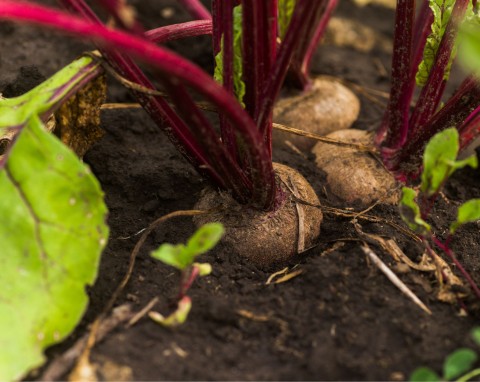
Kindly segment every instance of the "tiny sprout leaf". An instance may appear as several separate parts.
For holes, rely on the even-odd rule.
[[[150,312],[149,315],[150,318],[157,323],[165,327],[175,327],[180,325],[184,323],[188,317],[188,315],[191,309],[191,300],[188,296],[184,296],[179,302],[175,311],[170,315],[166,317],[157,312]]]
[[[437,134],[431,139],[427,145],[424,153],[423,164],[424,169],[422,175],[421,191],[428,196],[432,196],[438,192],[440,188],[448,178],[455,170],[466,166],[470,166],[476,168],[478,164],[477,158],[473,156],[460,161],[456,161],[459,148],[459,138],[458,131],[454,128],[449,128]]]
[[[452,235],[461,225],[467,223],[476,221],[480,219],[480,199],[473,199],[466,202],[461,206],[459,207],[458,212],[457,221],[451,224],[450,231]]]
[[[182,270],[192,265],[196,257],[206,252],[215,246],[222,236],[224,231],[223,225],[219,223],[209,223],[199,228],[189,240],[186,246],[182,244],[174,245],[166,243],[162,245],[156,250],[151,253],[152,257],[178,269]]]
[[[480,327],[475,327],[472,331],[472,333],[471,334],[473,339],[478,346],[480,346]]]
[[[194,263],[193,266],[197,268],[199,276],[201,277],[209,275],[212,271],[212,267],[210,264],[206,263]]]
[[[187,251],[193,254],[193,256],[197,256],[203,254],[214,247],[218,242],[221,238],[224,232],[223,224],[217,223],[208,223],[198,229],[195,233],[189,240],[186,245]]]
[[[186,253],[184,244],[174,245],[166,243],[162,245],[156,250],[151,253],[151,256],[156,259],[161,261],[166,264],[174,267],[180,270],[185,269],[189,264],[190,257],[185,255]]]
[[[400,202],[400,213],[402,218],[411,230],[420,234],[425,234],[429,232],[431,228],[430,225],[421,218],[420,209],[418,205],[415,200],[416,195],[416,191],[411,188],[403,187],[402,190],[402,198]]]
[[[471,369],[478,358],[477,354],[473,350],[465,348],[457,350],[451,354],[447,357],[444,363],[444,372],[443,370],[445,380],[450,380],[458,377],[467,372]]]
[[[422,367],[415,369],[411,376],[410,377],[410,381],[413,382],[425,382],[429,381],[431,382],[435,381],[440,381],[441,379],[432,369],[425,367]]]

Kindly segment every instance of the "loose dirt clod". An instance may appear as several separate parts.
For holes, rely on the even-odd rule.
[[[298,253],[299,231],[299,215],[296,208],[301,208],[304,213],[303,223],[304,247],[309,248],[315,245],[320,232],[320,226],[323,216],[319,208],[301,204],[295,202],[296,198],[290,190],[295,188],[298,198],[314,205],[319,205],[319,201],[314,191],[302,175],[287,166],[279,164],[274,164],[278,184],[284,195],[284,200],[278,210],[267,212],[260,211],[238,204],[228,193],[218,192],[210,188],[205,190],[196,205],[195,209],[209,210],[216,209],[211,213],[194,217],[194,221],[199,226],[212,221],[220,222],[225,226],[226,232],[222,240],[224,244],[238,254],[247,258],[259,265],[266,265],[287,260]]]
[[[399,200],[399,193],[395,179],[382,165],[379,160],[368,153],[360,152],[353,148],[329,145],[318,141],[312,151],[316,157],[316,164],[327,175],[327,197],[333,203],[341,202],[365,207],[379,200],[388,204],[396,204]],[[349,142],[360,143],[365,145],[372,144],[368,132],[354,129],[348,129],[330,133],[327,137]]]
[[[285,97],[279,100],[275,108],[273,120],[278,123],[290,126],[321,135],[325,135],[338,130],[349,128],[357,118],[360,110],[360,102],[354,93],[339,82],[329,77],[324,76],[314,79],[311,90],[304,92],[293,91]],[[277,131],[273,131],[273,141],[274,146],[281,146],[287,140],[303,151],[308,151],[314,146],[315,141],[304,137],[296,136]]]

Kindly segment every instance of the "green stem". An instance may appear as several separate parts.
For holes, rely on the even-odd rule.
[[[480,368],[478,368],[471,371],[458,379],[456,382],[465,382],[470,380],[475,377],[480,375]]]

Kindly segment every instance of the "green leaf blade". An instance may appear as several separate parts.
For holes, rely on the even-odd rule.
[[[479,347],[480,345],[480,327],[476,327],[472,330],[471,334],[474,341]]]
[[[0,380],[20,379],[32,368],[40,365],[43,361],[43,351],[46,347],[63,339],[71,332],[82,317],[88,301],[84,286],[92,284],[96,277],[101,252],[108,238],[108,229],[105,223],[107,211],[99,185],[85,165],[69,150],[53,136],[44,130],[38,117],[32,117],[15,142],[4,166],[0,171],[0,214],[8,217],[8,224],[0,224],[0,239],[2,243],[0,283],[4,286],[0,293]],[[73,195],[78,199],[74,205],[69,201]],[[61,208],[63,212],[61,216],[55,211]]]
[[[414,370],[414,371],[410,377],[409,381],[414,382],[425,382],[440,381],[441,379],[434,371],[429,368],[425,367],[421,367]]]
[[[161,261],[166,264],[181,270],[185,269],[189,265],[190,257],[186,250],[184,244],[174,245],[166,243],[163,244],[156,250],[151,253],[151,256],[156,259]]]
[[[402,187],[402,198],[400,202],[400,212],[402,219],[408,226],[411,230],[420,234],[424,234],[428,233],[431,229],[430,225],[421,218],[420,209],[415,199],[417,194],[415,190],[411,188],[407,187]]]
[[[450,380],[459,377],[463,374],[471,370],[478,357],[476,353],[472,349],[463,348],[457,350],[448,356],[445,361],[443,373],[446,380]]]
[[[246,85],[242,78],[243,74],[242,36],[242,6],[239,5],[233,8],[233,73],[234,95],[242,106],[245,106],[243,100],[246,93]],[[224,39],[222,35],[220,52],[215,57],[215,61],[214,78],[218,83],[223,84],[223,53]]]
[[[295,7],[296,0],[278,0],[278,22],[280,38],[284,39]]]
[[[450,231],[452,235],[461,225],[479,220],[480,220],[480,199],[473,199],[466,202],[459,207],[457,215],[457,220],[451,224]]]
[[[439,192],[440,188],[453,173],[456,170],[468,166],[476,168],[478,164],[477,158],[472,156],[463,160],[456,160],[459,149],[459,136],[458,131],[454,128],[449,128],[437,133],[428,143],[425,149],[423,160],[423,169],[421,187],[421,191],[429,197]]]
[[[435,61],[436,55],[451,15],[455,1],[456,0],[429,0],[429,5],[434,17],[431,27],[431,32],[427,39],[423,54],[423,58],[418,68],[416,75],[416,82],[418,86],[425,86]],[[448,79],[456,49],[453,49],[451,58],[444,74],[444,79]]]
[[[187,246],[188,250],[196,256],[203,254],[211,249],[216,245],[223,235],[224,231],[223,225],[219,223],[208,223],[199,228],[189,240],[188,239]]]

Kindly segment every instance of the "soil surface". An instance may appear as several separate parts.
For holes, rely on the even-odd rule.
[[[119,327],[93,349],[91,361],[99,367],[99,378],[108,380],[405,380],[417,366],[429,366],[440,372],[444,357],[459,347],[475,347],[468,334],[478,321],[478,310],[468,297],[462,304],[445,304],[436,299],[437,284],[434,275],[403,268],[379,248],[371,247],[431,309],[433,315],[428,315],[406,297],[365,257],[350,219],[325,212],[321,238],[317,246],[289,263],[260,269],[219,246],[202,258],[213,265],[213,273],[195,283],[190,292],[194,306],[186,323],[174,330],[166,330],[145,317],[131,328]],[[110,241],[103,255],[98,280],[89,290],[91,303],[81,324],[68,340],[48,351],[50,361],[63,354],[75,341],[87,332],[89,326],[100,313],[127,270],[129,256],[139,236],[132,236],[158,218],[173,211],[191,209],[206,184],[141,110],[111,110],[102,112],[102,126],[107,134],[86,154],[85,159],[101,182],[109,209]],[[387,98],[367,92],[367,87],[387,92],[394,10],[371,4],[360,7],[349,1],[343,0],[335,15],[348,25],[355,22],[372,29],[359,37],[341,39],[331,34],[317,52],[313,73],[332,75],[352,84],[362,103],[361,115],[354,126],[373,131],[378,125]],[[49,31],[0,23],[0,90],[6,97],[21,93],[71,60],[89,45],[57,37]],[[138,256],[131,279],[116,305],[130,303],[134,310],[140,310],[154,297],[160,298],[154,310],[167,314],[177,291],[178,273],[149,257],[149,252],[164,242],[182,243],[195,231],[191,218],[177,218],[166,222],[151,234]],[[479,172],[467,169],[458,172],[448,184],[432,215],[434,229],[441,235],[455,215],[456,207],[469,198],[480,197]],[[402,224],[396,207],[379,205],[368,212],[379,218],[378,222],[359,221],[364,231],[394,239],[411,259],[419,261],[423,248],[387,222]],[[174,0],[137,0],[139,14],[148,27],[189,20]],[[328,205],[322,175],[311,156],[304,157],[288,149],[274,151],[274,159],[297,169],[310,181],[324,205]],[[460,230],[451,246],[479,284],[478,224],[470,224]],[[208,70],[212,68],[208,37],[177,43],[171,46]],[[268,277],[286,266],[302,272],[284,283],[265,285]],[[112,81],[110,101],[131,103],[132,97]],[[460,72],[449,91],[462,79]]]

